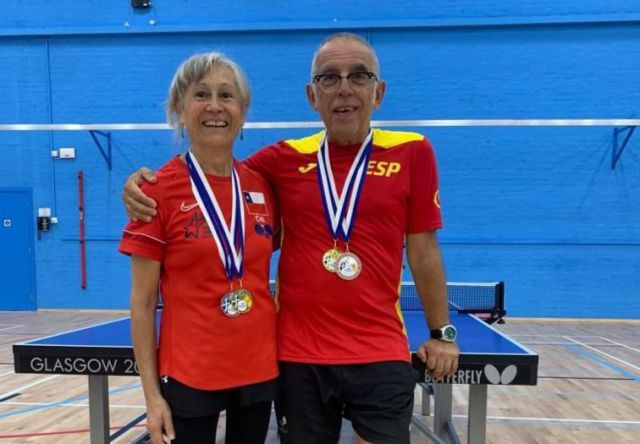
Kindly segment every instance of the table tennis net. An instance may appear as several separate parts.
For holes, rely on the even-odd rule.
[[[501,321],[506,314],[504,307],[504,282],[475,283],[457,282],[448,282],[447,287],[450,310],[455,310],[459,312],[477,314],[484,318],[489,322]],[[414,283],[412,282],[403,282],[401,286],[400,295],[400,304],[402,311],[423,311],[423,306]]]
[[[504,282],[485,282],[479,283],[457,282],[448,282],[447,289],[450,309],[466,313],[472,313],[478,315],[490,323],[497,321],[501,321],[506,314],[504,307]],[[423,311],[423,307],[415,286],[414,282],[404,281],[401,286],[399,300],[402,311]],[[275,295],[275,283],[271,280],[270,285],[271,292]]]

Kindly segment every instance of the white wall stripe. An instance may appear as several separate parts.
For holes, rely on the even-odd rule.
[[[372,127],[505,127],[528,126],[558,126],[562,127],[581,126],[640,126],[640,119],[433,119],[431,120],[380,120],[371,122]],[[93,124],[62,123],[60,124],[0,124],[0,131],[56,131],[121,130],[171,130],[167,123],[133,123]],[[247,122],[244,127],[248,129],[286,129],[309,128],[325,128],[321,121],[282,121],[280,122]]]

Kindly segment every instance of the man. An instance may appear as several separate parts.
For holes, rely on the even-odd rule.
[[[282,249],[279,263],[278,334],[281,378],[277,409],[281,440],[286,443],[337,443],[342,417],[349,419],[360,438],[373,443],[408,443],[416,375],[411,366],[398,299],[404,241],[411,270],[433,335],[417,352],[435,379],[457,370],[458,350],[449,323],[446,283],[435,230],[441,227],[436,163],[430,143],[419,134],[369,129],[372,114],[383,102],[386,84],[380,78],[376,53],[366,41],[354,34],[342,33],[329,36],[320,46],[313,58],[311,81],[306,87],[309,103],[319,114],[328,130],[302,139],[281,141],[256,153],[245,161],[269,181],[278,196],[283,223]],[[141,205],[153,203],[138,191],[143,172],[133,174],[125,188],[125,203],[131,216],[147,219],[154,211]]]

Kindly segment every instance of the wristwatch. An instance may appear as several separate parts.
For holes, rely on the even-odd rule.
[[[432,329],[430,332],[430,338],[435,339],[441,340],[445,342],[451,342],[449,343],[455,342],[457,335],[457,330],[452,324],[448,324],[436,329]]]

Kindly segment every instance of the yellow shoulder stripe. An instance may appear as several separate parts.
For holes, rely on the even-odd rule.
[[[374,145],[386,149],[412,141],[418,141],[425,138],[422,134],[411,132],[405,132],[374,129]],[[325,136],[325,130],[300,139],[289,139],[284,141],[295,150],[302,154],[311,154],[317,152],[320,144]]]
[[[309,154],[317,152],[320,144],[324,138],[325,134],[325,130],[317,133],[307,137],[299,139],[293,139],[285,140],[285,144],[286,143],[301,154]]]
[[[384,130],[374,129],[374,145],[383,148],[388,149],[401,144],[413,141],[418,141],[425,138],[422,134],[411,132],[405,132]]]

